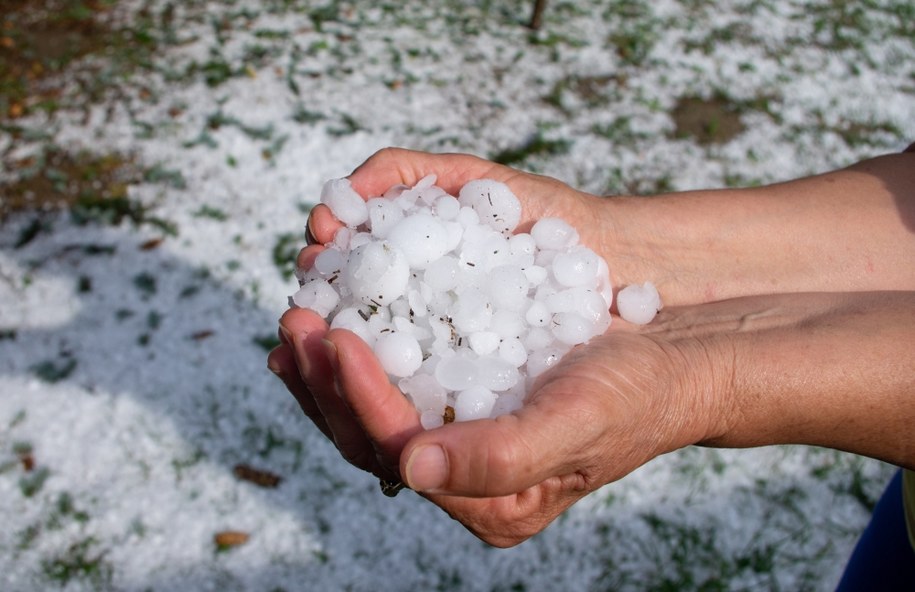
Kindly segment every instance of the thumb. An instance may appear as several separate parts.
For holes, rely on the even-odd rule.
[[[581,434],[570,424],[568,415],[551,413],[548,405],[531,405],[513,414],[491,419],[448,424],[440,428],[420,433],[409,441],[401,456],[401,474],[409,487],[419,492],[477,497],[494,497],[518,493],[555,476],[564,476],[574,472],[579,462],[583,460]]]

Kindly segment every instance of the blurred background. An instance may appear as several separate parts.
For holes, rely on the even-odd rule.
[[[697,188],[759,185],[824,171],[904,147],[915,138],[915,8],[908,0],[560,1],[515,0],[368,2],[301,0],[170,1],[160,0],[0,0],[0,523],[0,590],[512,590],[831,590],[892,469],[877,462],[817,448],[787,447],[734,451],[691,448],[664,457],[585,499],[539,536],[511,550],[489,549],[417,495],[384,498],[375,480],[347,466],[311,426],[264,364],[279,317],[296,285],[291,272],[308,213],[326,179],[345,175],[375,151],[390,144],[424,150],[470,152],[602,194],[649,194]]]

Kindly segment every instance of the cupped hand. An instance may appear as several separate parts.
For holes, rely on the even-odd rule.
[[[606,239],[613,236],[614,221],[607,218],[601,205],[602,199],[594,195],[579,191],[553,178],[524,172],[467,154],[433,154],[396,148],[387,148],[378,152],[357,168],[349,177],[353,187],[364,198],[381,195],[395,185],[411,186],[427,175],[436,174],[436,184],[450,194],[457,195],[462,186],[472,180],[484,178],[493,179],[509,186],[522,203],[522,219],[516,232],[527,232],[536,221],[544,217],[560,217],[579,230],[581,243],[606,256]],[[314,207],[309,217],[308,229],[316,244],[330,243],[341,224],[324,204]]]
[[[605,484],[623,476],[658,455],[704,439],[709,429],[705,419],[715,414],[702,410],[709,385],[690,384],[683,376],[713,375],[699,371],[697,356],[675,344],[622,327],[573,350],[534,384],[524,407],[513,414],[491,419],[450,424],[424,432],[412,404],[390,383],[370,348],[353,333],[337,329],[328,331],[325,323],[309,310],[289,310],[280,320],[282,344],[270,354],[269,364],[295,396],[305,412],[349,462],[384,479],[399,479],[441,508],[484,541],[497,546],[514,546],[540,531],[574,502]]]

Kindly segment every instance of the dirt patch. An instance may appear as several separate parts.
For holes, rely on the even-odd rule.
[[[675,137],[681,138],[692,137],[700,144],[704,145],[717,144],[723,144],[728,142],[744,131],[745,127],[741,121],[737,106],[721,97],[714,97],[710,99],[704,99],[692,97],[681,98],[671,114],[676,126]]]
[[[5,197],[0,204],[0,221],[12,212],[23,210],[37,210],[41,211],[68,208],[103,210],[119,220],[125,216],[132,217],[127,196],[128,184],[143,181],[144,171],[129,158],[118,154],[95,155],[84,152],[70,154],[59,149],[51,148],[41,154],[7,163],[16,175],[16,180],[0,185],[0,193]]]
[[[66,81],[61,75],[76,60],[91,54],[106,52],[110,49],[113,32],[104,17],[112,11],[114,3],[101,1],[74,2],[63,0],[1,1],[3,17],[0,26],[0,117],[0,121],[22,117],[39,108],[54,109],[56,100],[62,95]]]

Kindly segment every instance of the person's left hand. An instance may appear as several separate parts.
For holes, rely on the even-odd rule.
[[[628,329],[620,319],[613,330],[574,350],[537,380],[522,410],[498,418],[450,424],[425,432],[410,401],[393,386],[369,347],[356,334],[338,329],[329,331],[325,322],[310,310],[287,310],[280,322],[282,344],[271,353],[268,363],[299,402],[304,412],[337,447],[347,461],[386,480],[400,480],[429,499],[483,540],[495,546],[514,546],[540,531],[570,505],[601,486],[623,476],[658,455],[701,440],[710,433],[707,393],[720,389],[691,382],[720,374],[703,371],[709,356],[688,339],[688,348]]]

